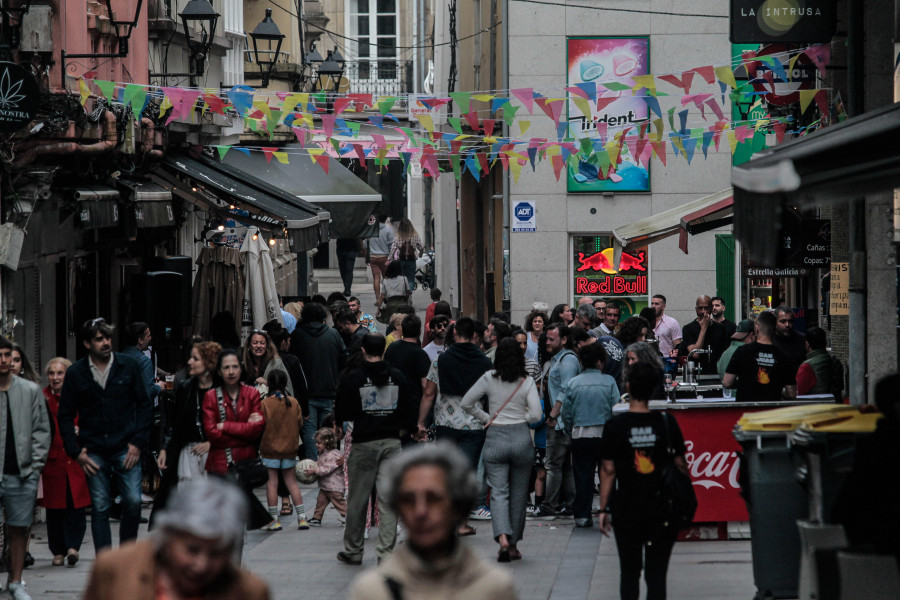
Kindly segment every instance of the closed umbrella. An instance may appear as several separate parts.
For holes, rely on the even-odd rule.
[[[235,317],[239,316],[244,299],[244,279],[241,267],[241,255],[238,249],[220,246],[202,248],[196,262],[198,268],[193,287],[193,309],[192,330],[195,335],[208,337],[210,333],[210,319],[219,312],[226,311]],[[233,333],[237,336],[237,330]]]
[[[249,326],[255,329],[261,329],[269,321],[276,320],[283,326],[283,320],[279,306],[274,275],[274,270],[268,246],[256,227],[251,227],[247,232],[240,250],[243,257],[245,278],[243,319],[245,327]]]

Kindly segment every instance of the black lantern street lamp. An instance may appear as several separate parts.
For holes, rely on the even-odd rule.
[[[215,11],[208,0],[190,0],[183,11],[179,14],[181,18],[190,56],[189,72],[198,77],[202,76],[204,72],[205,62],[210,50],[215,32],[217,22],[220,15]],[[199,39],[192,38],[192,32],[197,24],[200,30]]]
[[[261,78],[261,87],[266,88],[269,82],[269,78],[277,60],[285,35],[281,33],[276,24],[272,19],[272,9],[266,8],[264,18],[249,35],[252,39],[254,58],[260,70]],[[261,42],[267,42],[267,48],[263,48],[262,52],[268,55],[268,61],[260,56],[260,50],[259,46]],[[275,49],[271,48],[275,42]]]
[[[332,83],[332,90],[336,92],[343,76],[343,66],[334,59],[333,52],[329,51],[325,59],[320,66],[318,70],[318,82],[321,82],[323,77],[326,77],[330,79]]]
[[[126,56],[128,52],[128,41],[133,30],[137,25],[143,0],[137,0],[136,7],[133,20],[127,21],[121,21],[114,18],[114,12],[112,6],[112,0],[105,0],[111,25],[114,27],[118,43],[119,53],[122,57]]]

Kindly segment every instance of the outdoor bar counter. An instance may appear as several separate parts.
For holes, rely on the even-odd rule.
[[[740,402],[725,400],[721,397],[721,386],[702,386],[697,392],[705,398],[682,398],[674,402],[655,400],[650,402],[651,410],[669,410],[677,421],[684,436],[686,448],[686,458],[698,501],[698,508],[694,519],[694,523],[748,521],[748,515],[744,501],[740,494],[739,472],[740,468],[739,453],[742,449],[732,434],[735,425],[743,414],[802,404],[823,403],[823,396],[802,397],[791,401]],[[613,409],[616,413],[628,410],[628,404],[619,404]]]

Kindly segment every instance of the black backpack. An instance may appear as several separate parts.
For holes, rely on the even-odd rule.
[[[409,261],[416,260],[416,250],[414,245],[411,239],[405,240],[399,248],[398,255],[399,260]]]

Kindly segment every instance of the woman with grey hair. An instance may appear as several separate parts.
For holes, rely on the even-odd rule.
[[[517,598],[510,575],[482,560],[454,534],[474,505],[479,492],[479,485],[465,456],[453,445],[445,442],[417,446],[399,455],[389,463],[385,499],[397,513],[406,531],[406,543],[398,547],[389,560],[363,574],[354,581],[349,598],[353,600],[423,600],[450,596],[478,600],[507,600]]]
[[[121,598],[163,598],[169,600],[200,598],[223,600],[267,600],[269,596],[268,586],[262,580],[240,569],[233,561],[236,549],[241,546],[247,509],[243,493],[231,483],[219,478],[191,479],[178,487],[156,519],[157,528],[149,538],[100,554],[97,558],[84,596],[85,600],[117,600]]]
[[[646,342],[636,342],[627,346],[625,360],[623,364],[622,375],[622,381],[627,381],[633,365],[639,362],[650,364],[654,369],[657,375],[657,379],[651,399],[663,399],[666,397],[665,392],[664,367],[660,355],[652,345]]]

